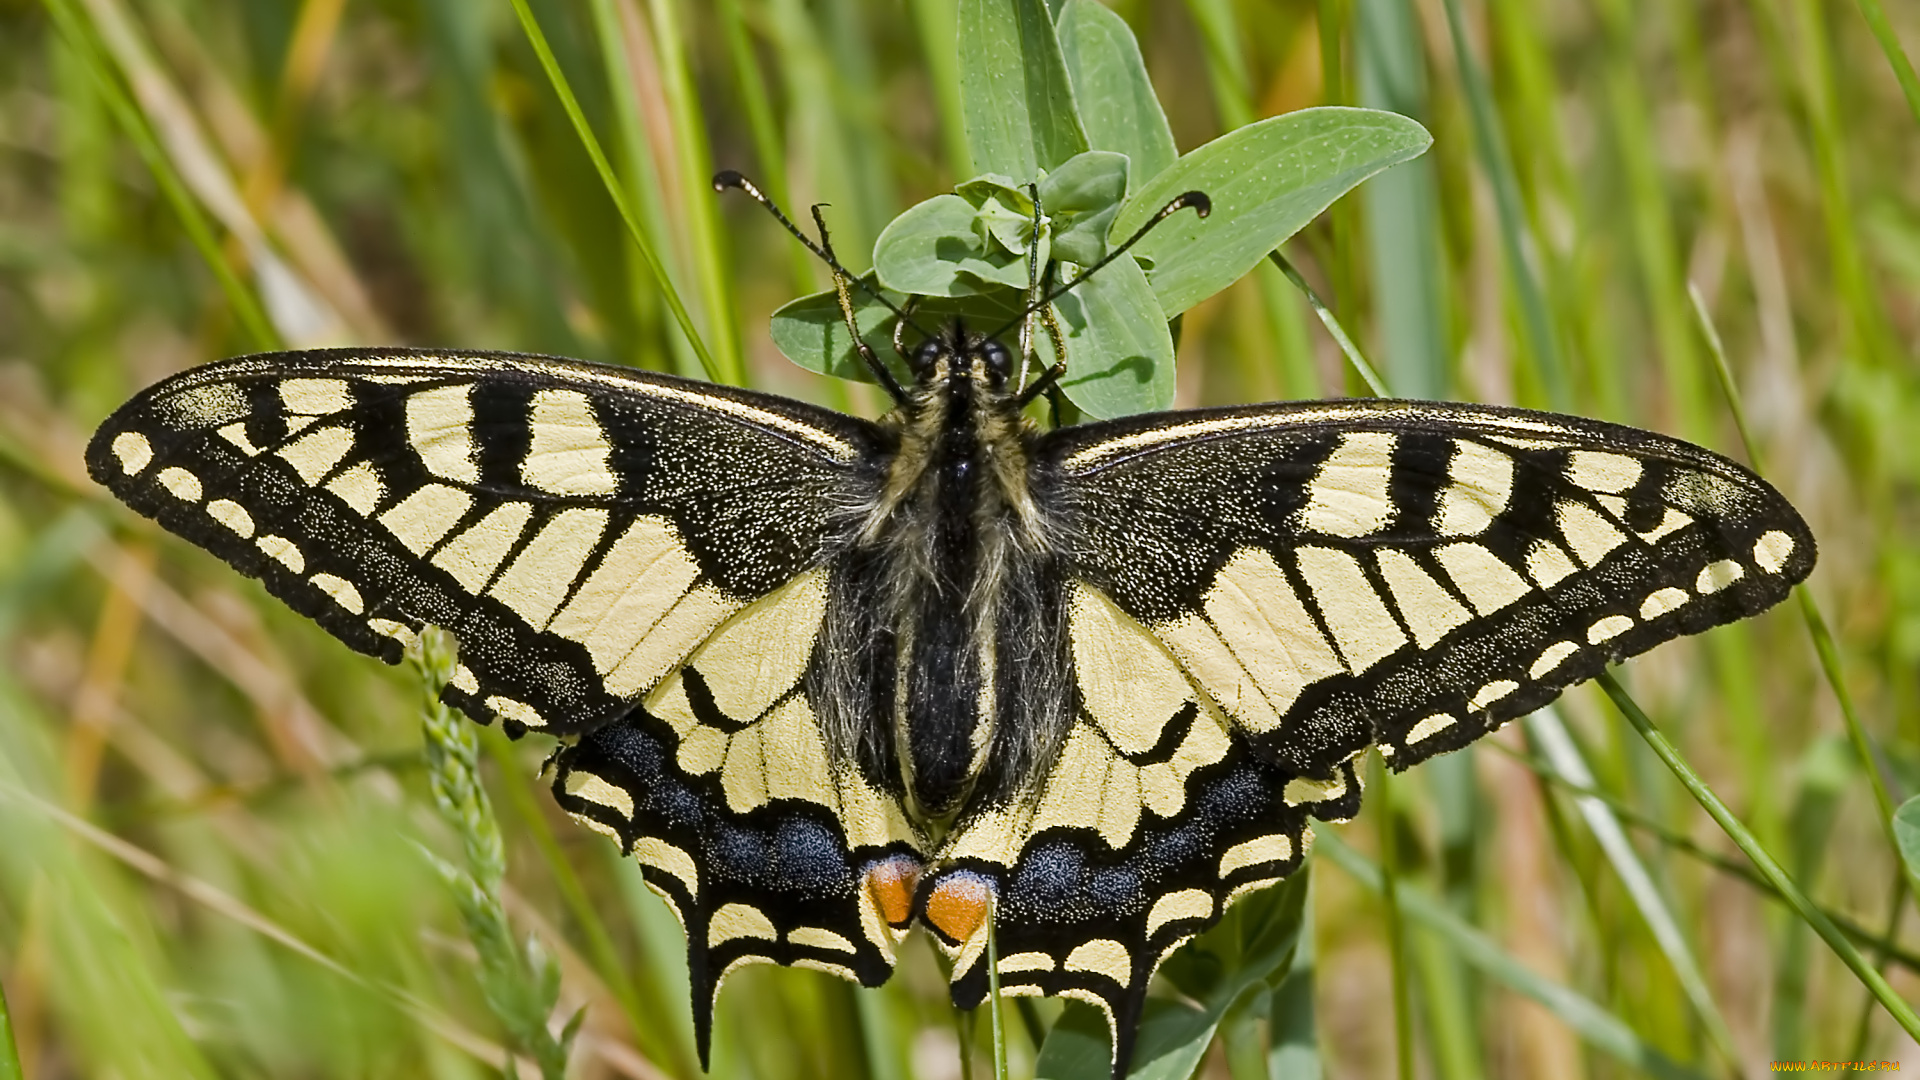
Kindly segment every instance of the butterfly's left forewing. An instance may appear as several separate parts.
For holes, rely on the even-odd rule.
[[[216,554],[354,648],[397,663],[403,646],[428,622],[451,630],[460,642],[460,665],[445,696],[475,718],[562,734],[591,730],[621,714],[729,616],[821,561],[833,512],[856,494],[869,427],[856,419],[778,399],[635,371],[532,356],[394,349],[273,354],[209,364],[164,381],[131,400],[104,423],[87,451],[91,474],[128,504]]]

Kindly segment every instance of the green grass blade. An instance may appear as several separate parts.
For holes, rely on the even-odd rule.
[[[12,1018],[5,994],[4,986],[0,986],[0,1080],[25,1080],[13,1026]]]
[[[1391,771],[1382,764],[1377,769],[1375,801],[1378,808],[1378,836],[1380,847],[1381,889],[1386,909],[1394,1020],[1396,1073],[1400,1080],[1412,1080],[1414,1073],[1414,1046],[1410,965],[1407,942],[1407,928],[1400,897],[1400,861],[1397,849],[1397,823],[1393,804]]]
[[[1467,101],[1476,153],[1493,193],[1500,229],[1501,248],[1509,279],[1520,301],[1521,321],[1530,356],[1551,407],[1562,410],[1573,407],[1572,383],[1529,252],[1536,249],[1529,230],[1513,163],[1484,72],[1470,50],[1458,0],[1445,0],[1444,6],[1461,87]]]
[[[1341,349],[1343,354],[1374,395],[1378,397],[1391,397],[1387,385],[1348,335],[1338,319],[1318,296],[1294,266],[1277,250],[1268,257],[1305,296],[1309,304]]]
[[[673,284],[652,240],[615,174],[598,139],[593,133],[570,85],[526,0],[511,0],[523,29],[593,164],[650,270],[684,337],[699,359],[709,378],[717,382],[738,384],[740,373],[723,367],[720,360],[709,350]]]
[[[67,43],[85,62],[110,109],[154,177],[189,238],[216,279],[255,349],[270,350],[281,347],[281,339],[253,291],[239,279],[222,251],[212,229],[137,106],[117,79],[73,0],[46,0],[46,6]]]
[[[1653,1076],[1678,1080],[1703,1080],[1703,1074],[1675,1062],[1649,1044],[1614,1014],[1576,990],[1539,975],[1425,891],[1404,884],[1400,891],[1401,906],[1408,918],[1440,937],[1462,959],[1496,981],[1546,1007],[1591,1046]],[[1381,868],[1327,830],[1318,834],[1314,845],[1318,857],[1327,859],[1371,892],[1382,893]]]
[[[1840,708],[1848,734],[1874,798],[1880,822],[1892,851],[1901,850],[1893,820],[1895,808],[1876,750],[1856,710],[1843,673],[1839,653],[1827,623],[1810,589],[1803,585],[1794,592],[1825,677]],[[1764,474],[1765,468],[1758,445],[1752,437],[1741,397],[1717,329],[1697,288],[1689,286],[1689,294],[1697,320],[1707,341],[1721,388],[1754,469]],[[1920,897],[1920,876],[1911,865],[1903,862],[1910,890]]]
[[[1449,396],[1450,331],[1443,276],[1446,270],[1438,208],[1436,162],[1425,155],[1380,175],[1361,188],[1360,196],[1379,346],[1375,351],[1397,393],[1410,398],[1439,399]],[[1359,103],[1425,121],[1428,113],[1421,27],[1408,0],[1360,0],[1355,9]]]
[[[1699,1017],[1715,1047],[1729,1065],[1740,1061],[1729,1027],[1673,911],[1609,807],[1598,799],[1575,797],[1575,805],[1646,924]],[[1568,732],[1555,707],[1550,705],[1527,717],[1528,732],[1547,762],[1572,785],[1593,787],[1593,773]]]
[[[1879,0],[1855,0],[1896,77],[1915,122],[1920,124],[1920,79],[1886,16]]]
[[[1247,125],[1256,118],[1251,107],[1251,78],[1242,49],[1246,40],[1233,5],[1229,0],[1188,0],[1187,5],[1200,31],[1208,75],[1221,128],[1230,131]]]
[[[729,259],[718,222],[719,199],[706,196],[714,168],[697,88],[688,65],[687,34],[681,0],[649,0],[655,49],[674,132],[673,146],[679,191],[686,192],[687,204],[676,208],[687,224],[688,260],[692,265],[704,315],[705,336],[721,374],[720,381],[737,386],[745,382],[745,374],[734,312],[735,283],[731,278]]]
[[[1810,924],[1910,1036],[1920,1040],[1920,1015],[1892,989],[1884,978],[1806,895],[1691,767],[1608,671],[1598,678],[1603,689],[1677,779],[1755,865],[1803,920]]]

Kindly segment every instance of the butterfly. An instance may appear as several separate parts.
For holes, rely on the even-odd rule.
[[[1331,400],[1164,412],[1041,430],[1024,413],[1048,380],[1018,386],[1026,363],[998,339],[954,323],[904,353],[912,385],[892,384],[897,407],[876,422],[771,395],[643,371],[526,354],[406,349],[335,349],[245,356],[183,372],[139,394],[104,422],[86,452],[90,474],[130,506],[223,559],[353,648],[394,663],[429,623],[456,635],[460,662],[442,696],[476,720],[559,737],[552,790],[564,808],[629,851],[685,928],[696,1036],[706,1061],[715,999],[729,972],[759,961],[821,969],[871,987],[888,979],[903,935],[922,926],[951,954],[954,1003],[983,1001],[990,929],[1003,993],[1074,996],[1103,1008],[1113,1031],[1113,1075],[1125,1074],[1149,981],[1168,953],[1307,858],[1313,820],[1343,822],[1359,809],[1361,755],[1375,748],[1396,771],[1467,744],[1627,656],[1768,609],[1812,570],[1815,538],[1781,494],[1741,465],[1689,443],[1609,423],[1510,408],[1419,401]]]

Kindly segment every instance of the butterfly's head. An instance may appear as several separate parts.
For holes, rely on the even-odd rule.
[[[1012,350],[996,338],[968,331],[963,320],[957,319],[939,332],[927,338],[907,354],[908,363],[916,380],[923,385],[943,378],[950,381],[983,381],[994,390],[1003,389],[1012,374],[1015,362]]]

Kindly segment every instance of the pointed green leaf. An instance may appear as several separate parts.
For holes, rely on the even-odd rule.
[[[1068,371],[1061,384],[1068,397],[1091,417],[1106,418],[1171,408],[1174,394],[1174,346],[1165,317],[1139,264],[1124,256],[1054,303],[1067,337]]]
[[[1021,181],[1037,178],[1041,169],[1051,169],[1088,148],[1052,22],[1042,0],[961,0],[959,10],[960,81],[967,139],[975,168],[1005,174]]]
[[[1107,254],[1106,236],[1127,192],[1129,165],[1126,155],[1107,151],[1090,151],[1071,158],[1039,182],[1038,187],[1041,205],[1046,218],[1054,258],[1084,266],[1093,264]]]
[[[989,239],[977,207],[959,195],[940,195],[911,207],[886,227],[874,247],[874,269],[887,288],[911,295],[952,297],[978,293],[986,282],[1024,289],[1029,275],[1024,255]],[[991,213],[985,225],[992,225]]]
[[[789,360],[804,369],[853,381],[875,383],[875,378],[854,350],[834,293],[827,291],[795,299],[774,312],[769,330],[776,345]],[[1003,325],[1017,313],[1008,293],[997,296],[928,297],[911,310],[915,324],[932,330],[960,318],[970,327],[992,329]],[[904,386],[914,381],[892,346],[894,315],[856,289],[853,302],[861,337]],[[1045,341],[1038,342],[1041,363],[1051,363],[1052,352]],[[882,293],[897,304],[905,304],[906,296],[887,288]],[[911,328],[904,336],[909,349],[921,339]],[[872,273],[862,279],[872,285]]]
[[[1154,998],[1146,1001],[1129,1080],[1187,1080],[1203,1058],[1219,1022],[1219,1016],[1176,1001]],[[1095,1008],[1076,1001],[1069,1002],[1060,1019],[1050,1030],[1035,1067],[1035,1080],[1107,1080],[1110,1074],[1111,1043],[1105,1019]]]
[[[1055,28],[1076,102],[1091,147],[1125,154],[1131,161],[1129,189],[1138,189],[1174,163],[1178,153],[1168,121],[1150,83],[1137,42],[1124,19],[1096,0],[1066,0]]]
[[[1204,220],[1184,211],[1165,221],[1133,250],[1151,261],[1153,287],[1164,311],[1175,315],[1231,284],[1343,194],[1374,173],[1423,153],[1432,138],[1419,123],[1396,114],[1358,108],[1326,107],[1293,112],[1240,128],[1186,155],[1145,185],[1117,216],[1109,240],[1125,240],[1172,198],[1188,190],[1202,190],[1212,201],[1212,215]]]

